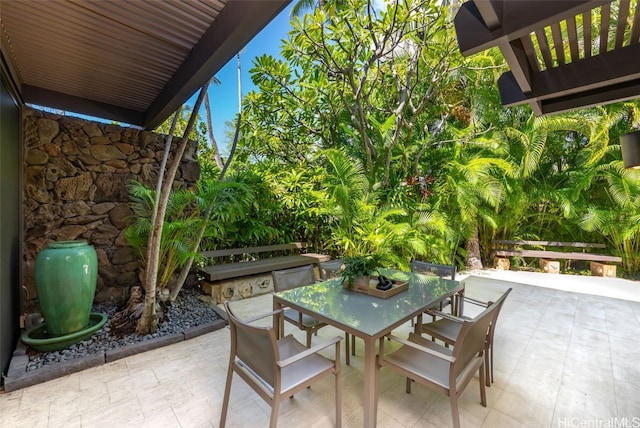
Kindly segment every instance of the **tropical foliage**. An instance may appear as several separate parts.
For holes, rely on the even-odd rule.
[[[237,151],[225,180],[213,186],[208,180],[220,177],[213,153],[200,149],[203,180],[192,200],[179,192],[174,193],[176,213],[168,215],[162,257],[175,258],[176,263],[161,262],[174,273],[200,248],[209,249],[309,240],[317,250],[348,258],[366,254],[383,257],[387,263],[406,268],[412,258],[477,267],[489,262],[491,239],[536,239],[608,243],[608,251],[623,258],[623,271],[628,275],[640,275],[640,172],[623,169],[618,141],[621,134],[640,127],[640,100],[536,118],[527,106],[502,108],[496,86],[497,77],[507,69],[499,51],[492,50],[464,59],[459,55],[451,22],[455,10],[434,0],[397,0],[380,10],[367,0],[302,1],[292,20],[292,30],[282,44],[280,57],[258,56],[250,72],[256,88],[245,97]],[[150,196],[140,189],[133,189],[137,234],[145,234],[144,205]],[[172,233],[174,224],[187,229],[179,239]],[[172,274],[161,272],[162,284]]]

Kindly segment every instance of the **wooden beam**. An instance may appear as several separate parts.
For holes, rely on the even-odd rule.
[[[640,43],[620,49],[544,71],[533,75],[532,88],[531,92],[526,94],[531,98],[543,99],[574,94],[578,92],[592,90],[640,79],[640,69],[637,63],[637,58],[640,58]]]
[[[498,80],[498,87],[503,106],[508,106],[529,103],[538,115],[571,110],[581,107],[587,107],[600,104],[637,98],[640,93],[640,70],[635,62],[628,58],[640,58],[640,43],[596,56],[588,58],[556,68],[533,74],[532,90],[526,94],[521,90],[512,72],[504,73]],[[590,70],[586,74],[583,70]]]
[[[607,86],[600,87],[590,90],[580,92],[576,92],[563,96],[556,97],[552,96],[542,99],[523,94],[516,82],[511,73],[507,72],[502,75],[498,80],[498,86],[503,106],[507,107],[527,103],[531,106],[534,114],[538,116],[567,111],[599,105],[638,98],[640,93],[640,79],[629,81]]]
[[[143,112],[125,108],[110,104],[103,103],[92,100],[29,85],[22,85],[21,92],[25,103],[33,104],[96,117],[109,119],[141,127],[143,125],[145,116]]]
[[[523,44],[521,39],[518,39],[511,42],[502,44],[500,46],[501,51],[510,69],[523,92],[527,93],[531,91],[531,78],[533,70],[529,64],[528,58]]]
[[[536,116],[543,115],[540,101],[524,94],[517,82],[512,72],[506,72],[501,75],[497,83],[502,104],[505,107],[528,103]]]
[[[501,26],[500,19],[496,10],[491,0],[475,0],[474,3],[478,10],[482,18],[488,29],[493,31]]]
[[[487,6],[482,4],[480,0],[471,0],[462,4],[455,17],[454,22],[460,51],[466,56],[477,53],[498,45],[502,42],[514,40],[534,31],[605,4],[609,4],[612,0],[564,0],[546,1],[542,3],[536,0],[522,0],[518,1],[498,0],[493,1],[495,11],[502,9],[502,14],[498,16],[501,26],[495,27],[493,21],[491,27],[484,21],[478,5],[484,10]]]
[[[564,97],[554,98],[540,101],[542,115],[569,111],[581,108],[585,108],[629,100],[638,99],[640,92],[640,79],[635,81],[627,82],[611,86],[599,88],[595,90],[582,92]]]

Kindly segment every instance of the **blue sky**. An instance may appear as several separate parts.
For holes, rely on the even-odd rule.
[[[225,122],[233,120],[238,111],[237,60],[235,56],[215,75],[221,81],[221,85],[211,85],[208,92],[211,105],[214,134],[223,155],[227,155],[227,138],[225,134]],[[251,82],[249,71],[253,66],[253,59],[266,53],[278,58],[283,38],[287,39],[287,34],[291,28],[290,23],[290,10],[293,3],[287,7],[258,34],[247,44],[241,54],[242,90],[244,96],[256,87]],[[203,104],[200,114],[202,119],[206,118]],[[192,106],[197,96],[197,92],[192,99],[187,102]]]

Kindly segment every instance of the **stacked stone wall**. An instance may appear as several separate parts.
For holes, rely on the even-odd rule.
[[[36,255],[51,241],[85,239],[97,250],[99,269],[95,302],[123,302],[130,286],[139,284],[138,276],[141,265],[139,259],[124,238],[124,230],[129,224],[131,213],[126,185],[129,180],[138,180],[154,187],[164,151],[165,136],[133,128],[95,122],[26,108],[24,114],[24,207],[25,269],[23,289],[27,303],[36,297],[33,269]],[[199,178],[199,166],[196,160],[196,142],[190,142],[176,177],[176,186],[191,186]],[[171,153],[175,151],[179,139],[175,138]]]

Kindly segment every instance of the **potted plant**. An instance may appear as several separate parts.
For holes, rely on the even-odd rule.
[[[344,264],[345,268],[342,273],[343,284],[351,289],[353,287],[358,288],[363,287],[368,289],[370,277],[376,273],[382,262],[381,257],[377,254],[365,254],[344,258]]]

